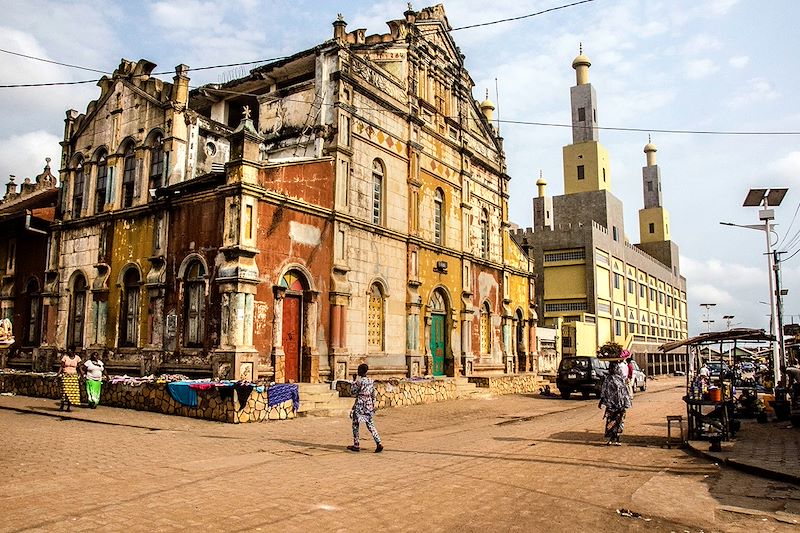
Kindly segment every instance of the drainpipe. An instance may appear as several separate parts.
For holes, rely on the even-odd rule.
[[[48,233],[47,231],[36,228],[31,227],[31,214],[27,212],[25,219],[25,224],[24,226],[25,230],[33,232],[42,234],[47,235]]]

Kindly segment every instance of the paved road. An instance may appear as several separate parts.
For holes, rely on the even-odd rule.
[[[345,452],[350,431],[348,419],[314,419],[238,426],[103,407],[62,416],[52,400],[0,396],[0,531],[52,530],[157,531],[188,529],[239,531],[678,531],[798,531],[790,522],[800,518],[800,489],[723,469],[679,450],[663,448],[666,415],[682,412],[680,380],[660,381],[638,396],[627,420],[623,447],[606,447],[601,440],[602,417],[595,400],[566,400],[519,395],[391,409],[378,413],[377,424],[387,446],[383,454]],[[618,508],[640,513],[642,518],[621,516]],[[371,442],[364,440],[361,447],[371,451]]]

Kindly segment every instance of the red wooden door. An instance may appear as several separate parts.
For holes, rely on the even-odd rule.
[[[285,355],[285,378],[287,382],[298,382],[300,377],[300,370],[299,366],[301,346],[301,297],[293,295],[286,295],[283,302],[282,343]]]

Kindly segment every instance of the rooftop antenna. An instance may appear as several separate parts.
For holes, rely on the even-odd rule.
[[[496,100],[495,99],[496,113],[496,119],[497,125],[496,127],[497,131],[497,135],[500,136],[500,114],[499,95],[499,91],[498,80],[499,79],[495,78]]]

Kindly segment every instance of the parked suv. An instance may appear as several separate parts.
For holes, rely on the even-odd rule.
[[[642,392],[646,391],[647,385],[647,379],[646,375],[634,360],[633,364],[634,368],[633,377],[633,387],[634,391],[638,389],[638,390]]]
[[[608,373],[608,362],[595,357],[579,356],[577,357],[565,357],[561,359],[556,382],[562,398],[568,399],[572,392],[580,391],[583,397],[587,399],[592,392],[599,396],[603,382]]]

